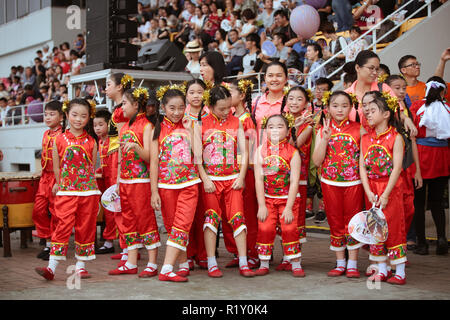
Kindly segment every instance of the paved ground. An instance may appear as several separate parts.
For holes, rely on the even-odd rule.
[[[369,299],[397,299],[401,300],[410,299],[419,300],[450,299],[450,255],[442,256],[435,255],[435,245],[431,243],[429,256],[419,256],[412,253],[407,255],[411,265],[407,267],[407,284],[403,286],[394,286],[386,283],[376,284],[368,284],[365,275],[359,279],[329,278],[326,274],[334,265],[334,254],[328,250],[329,238],[326,234],[309,232],[308,241],[304,246],[302,265],[306,273],[306,278],[293,278],[289,272],[278,272],[273,269],[281,258],[279,245],[275,249],[275,258],[269,275],[250,279],[239,277],[237,269],[227,269],[223,267],[232,256],[225,251],[222,240],[219,247],[219,265],[224,273],[224,277],[220,279],[208,278],[205,270],[195,269],[189,278],[189,282],[180,284],[161,282],[154,278],[142,280],[135,275],[110,276],[106,273],[115,266],[116,261],[110,259],[110,255],[98,255],[96,260],[86,265],[93,278],[82,280],[78,290],[70,274],[66,274],[66,269],[75,263],[72,241],[68,254],[68,260],[58,265],[55,280],[50,282],[44,280],[33,271],[35,266],[46,266],[47,263],[35,257],[41,248],[36,240],[26,249],[20,249],[19,232],[12,234],[12,249],[13,257],[8,258],[0,257],[0,299],[13,300],[59,299],[70,300],[114,299],[135,300],[153,299],[169,300],[183,299],[192,300],[229,299],[246,300],[279,300],[324,299],[330,300]],[[362,273],[368,265],[367,251],[361,250],[359,268]],[[141,269],[145,266],[146,253],[142,251],[143,259],[138,262]],[[161,250],[158,257],[159,267],[165,253]],[[429,227],[429,234],[433,237],[433,228]]]

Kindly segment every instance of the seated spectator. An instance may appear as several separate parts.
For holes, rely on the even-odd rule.
[[[278,33],[274,35],[273,39],[273,43],[277,49],[277,50],[274,56],[272,56],[270,60],[278,59],[280,63],[285,63],[287,59],[289,54],[290,48],[286,47],[285,44],[287,39],[286,38],[285,34],[281,33]]]
[[[167,25],[167,19],[165,18],[160,18],[159,21],[158,35],[157,36],[158,40],[169,39],[170,39],[170,30]]]
[[[45,68],[49,68],[51,67],[52,57],[52,53],[49,49],[49,47],[48,45],[44,45],[42,51],[43,49],[43,55],[42,62],[43,60],[43,65]]]
[[[3,82],[0,82],[0,98],[7,98],[9,96],[9,92],[7,91]]]
[[[199,61],[200,55],[202,51],[202,48],[199,43],[198,40],[193,40],[186,45],[184,52],[189,54],[190,60],[189,58],[189,62],[186,67],[186,70],[192,74],[197,78],[200,74],[200,65]]]
[[[265,0],[264,3],[264,8],[262,12],[258,14],[257,20],[259,25],[263,27],[262,31],[266,33],[267,34],[271,34],[273,30],[276,26],[274,22],[274,14],[275,12],[273,6],[273,0]]]
[[[239,34],[238,30],[234,29],[228,33],[228,49],[230,50],[230,54],[231,60],[226,66],[228,75],[236,75],[242,68],[242,59],[246,52],[245,45],[241,39],[239,38]]]
[[[76,50],[71,50],[70,56],[71,58],[71,73],[72,75],[76,75],[80,74],[80,72],[81,68],[85,66],[84,62],[83,61]]]
[[[83,34],[78,34],[76,39],[74,42],[74,44],[73,49],[77,51],[77,52],[80,56],[84,55],[85,40]]]
[[[260,37],[256,33],[252,33],[246,37],[245,47],[248,51],[244,56],[242,60],[242,65],[243,71],[238,74],[246,75],[251,74],[259,71],[262,65],[261,61],[258,63],[260,51],[259,45],[260,41]]]
[[[9,111],[10,107],[8,107],[7,102],[7,98],[5,97],[0,97],[0,126],[3,126],[5,122],[6,125],[6,120],[7,112]]]
[[[32,97],[32,100],[38,100],[42,101],[44,100],[43,97],[39,91],[38,91],[32,86],[28,84],[29,85],[25,85],[24,89],[24,93],[21,98],[20,103],[20,105],[22,105],[26,104],[28,98]]]
[[[223,14],[224,19],[225,19],[229,20],[232,12],[234,11],[234,0],[225,0],[224,16]]]
[[[285,44],[287,47],[291,47],[296,43],[299,41],[299,40],[296,34],[295,34],[290,26],[290,25],[288,13],[286,10],[279,9],[281,10],[277,10],[274,14],[274,19],[276,26],[271,33],[272,39],[274,34],[280,33],[284,34],[287,40]]]
[[[350,30],[350,38],[352,42],[348,44],[346,48],[345,49],[345,58],[346,62],[349,62],[354,61],[359,52],[360,52],[366,49],[368,45],[366,41],[362,38],[357,41],[354,40],[358,39],[362,34],[362,32],[360,28],[356,26],[353,26]]]
[[[324,60],[328,60],[348,45],[344,37],[337,35],[334,26],[329,22],[322,25],[321,29],[326,39],[330,39],[327,49],[323,51]],[[338,54],[339,55],[326,65],[327,74],[330,74],[340,67],[345,63],[345,53]],[[338,74],[332,79],[336,79],[340,76]]]
[[[36,82],[36,76],[33,72],[33,69],[30,67],[26,67],[25,70],[24,75],[23,73],[21,81],[23,85],[23,86],[30,85],[33,87],[35,86]]]
[[[179,4],[179,0],[170,0],[167,8],[168,14],[168,16],[173,15],[177,17],[179,17],[182,12],[182,9]]]
[[[257,29],[256,22],[256,16],[254,12],[250,9],[248,9],[250,8],[246,9],[242,12],[242,16],[244,20],[245,23],[243,25],[239,36],[244,39],[250,34],[255,33],[256,33]]]
[[[223,55],[225,63],[226,62],[227,63],[231,60],[230,55],[230,50],[228,49],[227,40],[226,42],[227,37],[227,33],[222,29],[218,29],[216,32],[214,41],[215,42],[211,43],[210,49],[212,49],[218,51]],[[216,45],[213,44],[215,43]]]
[[[311,87],[315,87],[316,80],[322,77],[326,77],[327,75],[326,71],[324,67],[321,67],[321,65],[324,61],[322,58],[323,56],[321,47],[316,43],[314,44],[308,44],[307,49],[306,55],[307,57],[312,63],[309,69],[308,74],[309,72],[308,77],[310,77],[311,81]],[[315,72],[311,74],[314,70],[316,70]]]
[[[362,30],[367,30],[374,26],[379,22],[384,19],[383,13],[380,7],[374,4],[378,2],[377,0],[367,0],[363,1],[360,1],[361,6],[353,12],[353,18],[357,26]]]
[[[36,77],[36,81],[35,85],[39,87],[42,82],[45,82],[46,76],[46,70],[44,66],[42,64],[42,60],[39,58],[35,58],[34,60],[35,64],[33,68],[33,72]]]
[[[60,49],[63,53],[66,61],[70,61],[70,44],[68,42],[64,42],[64,43],[60,45]]]
[[[205,33],[209,35],[211,39],[214,37],[216,31],[220,28],[222,18],[221,20],[220,16],[219,18],[217,5],[215,2],[211,2],[209,6],[209,13],[203,28]],[[202,11],[205,6],[206,6],[205,3],[202,7]],[[205,13],[206,11],[205,9],[203,12]]]
[[[311,63],[307,61],[305,57],[307,49],[307,46],[312,43],[315,43],[315,41],[309,39],[299,38],[298,37],[298,41],[292,46],[293,51],[295,51],[298,55],[298,59],[302,67],[300,70],[304,70],[304,67],[308,67]]]
[[[190,20],[195,14],[195,6],[191,1],[187,0],[185,1],[184,2],[184,9],[181,14],[180,17],[186,22],[190,21]]]
[[[193,30],[197,33],[201,33],[200,32],[206,19],[206,15],[204,14],[203,13],[201,6],[197,6],[196,8],[195,6],[195,13],[194,15],[189,23],[190,26],[192,30]]]
[[[240,18],[240,12],[238,11],[233,11],[230,16],[229,20],[222,20],[221,24],[221,28],[225,31],[228,32],[233,29],[239,30],[242,28],[242,24]]]

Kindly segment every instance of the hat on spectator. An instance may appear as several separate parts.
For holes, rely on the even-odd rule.
[[[198,52],[202,51],[202,48],[199,43],[198,40],[194,40],[189,42],[188,43],[185,48],[185,52]]]

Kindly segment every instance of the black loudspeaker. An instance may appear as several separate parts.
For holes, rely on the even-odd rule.
[[[91,72],[94,69],[101,70],[101,69],[127,65],[131,62],[137,60],[139,47],[129,43],[129,39],[137,36],[138,22],[130,21],[128,15],[137,14],[137,0],[87,0],[86,7],[87,47],[86,45],[87,67]]]
[[[166,71],[171,71],[175,72],[184,71],[188,61],[184,54],[180,50],[177,46],[170,41],[166,39],[152,42],[142,47],[138,54],[137,66],[142,68],[143,70]]]

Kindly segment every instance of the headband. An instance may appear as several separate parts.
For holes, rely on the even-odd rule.
[[[436,89],[440,87],[445,88],[446,88],[446,85],[441,83],[437,81],[431,81],[426,83],[426,90],[425,97],[428,96],[429,91],[431,88]]]

